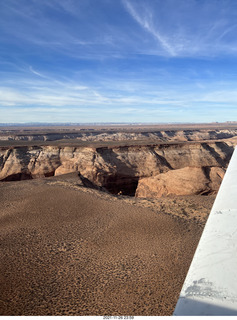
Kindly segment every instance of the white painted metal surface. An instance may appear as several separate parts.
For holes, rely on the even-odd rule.
[[[208,219],[196,251],[181,292],[174,314],[179,316],[184,315],[237,315],[237,149],[235,149]]]

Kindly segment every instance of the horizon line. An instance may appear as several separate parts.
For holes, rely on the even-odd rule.
[[[79,126],[92,125],[96,126],[103,125],[164,125],[181,124],[179,125],[186,124],[233,124],[237,124],[237,121],[228,121],[220,122],[216,121],[208,122],[174,122],[170,121],[172,122],[18,122],[0,122],[0,126],[27,126],[31,125],[32,126],[57,126],[61,125],[62,126]]]

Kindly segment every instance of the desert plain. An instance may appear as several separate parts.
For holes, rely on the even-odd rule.
[[[156,316],[172,315],[191,261],[237,140],[237,124],[225,124],[129,126],[17,127],[0,127],[0,134],[0,280],[0,315],[146,315]]]

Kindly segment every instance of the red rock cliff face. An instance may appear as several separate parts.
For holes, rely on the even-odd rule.
[[[158,197],[171,194],[190,194],[211,193],[217,191],[228,163],[233,151],[233,145],[229,142],[211,142],[207,143],[172,144],[147,146],[109,147],[98,148],[86,147],[61,147],[52,146],[30,147],[0,148],[0,180],[17,180],[64,174],[70,172],[79,171],[82,177],[88,180],[96,186],[103,187],[113,193],[121,193],[129,195],[135,195],[138,197]]]
[[[136,197],[145,197],[143,198],[151,197],[155,198],[164,196],[173,195],[188,195],[203,194],[216,193],[218,190],[224,175],[225,169],[218,167],[186,167],[181,169],[171,170],[169,172],[161,174],[147,178],[140,179],[136,191]]]

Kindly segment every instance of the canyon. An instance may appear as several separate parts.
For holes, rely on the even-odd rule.
[[[32,179],[66,174],[72,172],[77,172],[80,180],[85,186],[94,188],[114,194],[150,198],[155,198],[170,195],[192,195],[199,194],[204,195],[213,194],[217,192],[234,149],[237,128],[225,129],[162,130],[158,131],[139,130],[115,132],[111,129],[104,132],[98,131],[93,132],[89,130],[79,134],[70,132],[57,134],[51,132],[48,136],[44,134],[39,139],[39,133],[9,135],[9,132],[1,133],[1,142],[6,142],[0,145],[0,181],[6,181]],[[34,137],[38,139],[34,145],[28,144]],[[45,144],[49,136],[56,141],[49,141]],[[17,145],[19,140],[24,141],[24,145]],[[64,140],[71,137],[77,140]],[[103,139],[103,145],[97,142]]]
[[[0,239],[2,249],[0,253],[1,268],[0,315],[76,315],[82,316],[107,314],[112,315],[172,315],[192,258],[237,141],[237,128],[233,125],[227,128],[218,124],[207,127],[187,126],[146,127],[96,128],[0,128]]]
[[[16,129],[8,128],[8,130],[0,130],[0,138],[1,146],[5,141],[7,145],[10,142],[35,142],[39,143],[48,142],[52,142],[60,140],[73,141],[77,143],[79,142],[102,141],[155,141],[160,143],[169,141],[178,142],[212,140],[228,139],[237,136],[237,131],[236,127],[230,127],[230,128],[221,126],[220,128],[212,127],[208,129],[189,126],[183,128],[170,126],[163,127],[156,128],[158,127],[146,126],[131,127],[126,126],[124,127],[114,127],[110,128],[106,127],[99,128],[75,129],[63,129],[57,130],[53,129],[49,130],[43,129]]]

